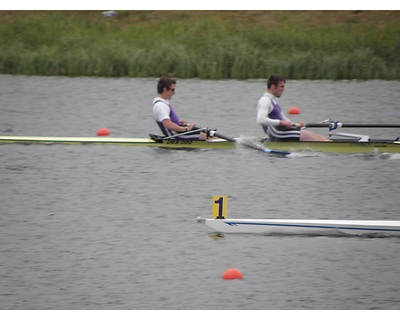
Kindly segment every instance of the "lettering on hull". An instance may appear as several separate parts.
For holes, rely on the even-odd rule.
[[[183,140],[166,140],[166,143],[169,144],[182,144],[186,145],[194,143],[193,142],[193,140],[185,140],[181,139]]]

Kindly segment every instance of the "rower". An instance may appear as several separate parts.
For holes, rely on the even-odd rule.
[[[207,140],[207,134],[198,130],[195,130],[195,123],[190,123],[184,120],[180,120],[170,103],[170,100],[175,93],[176,85],[176,79],[163,77],[158,80],[157,89],[158,94],[153,101],[153,114],[154,118],[164,135],[167,136],[179,135],[179,139],[200,140]]]
[[[278,75],[271,75],[267,81],[267,91],[259,100],[257,106],[257,123],[261,125],[263,129],[267,134],[270,141],[331,141],[323,136],[302,129],[306,124],[300,120],[296,125],[289,120],[282,111],[276,99],[281,96],[285,88],[286,80]]]

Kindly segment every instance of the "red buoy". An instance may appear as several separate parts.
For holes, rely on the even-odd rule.
[[[106,128],[100,128],[97,132],[97,136],[105,136],[110,135],[110,131]]]
[[[289,110],[289,114],[300,114],[300,109],[297,107],[291,107]]]
[[[237,269],[231,268],[227,270],[223,273],[222,279],[226,280],[243,279],[243,275],[242,272]]]

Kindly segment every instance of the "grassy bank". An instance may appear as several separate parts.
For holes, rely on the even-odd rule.
[[[400,80],[400,11],[363,11],[359,12],[339,11],[179,11],[120,11],[116,17],[106,18],[99,11],[74,12],[50,11],[46,12],[2,11],[0,15],[0,73],[6,74],[81,76],[122,77],[157,77],[161,75],[169,75],[180,78],[225,79],[240,79],[263,78],[272,73],[279,73],[290,79],[377,79]]]

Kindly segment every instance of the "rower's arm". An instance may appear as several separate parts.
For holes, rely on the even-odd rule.
[[[189,131],[189,127],[180,126],[175,123],[170,120],[172,119],[167,118],[162,121],[163,126],[168,130],[178,132],[184,132]]]

